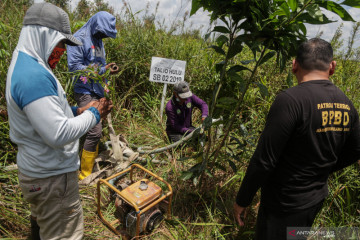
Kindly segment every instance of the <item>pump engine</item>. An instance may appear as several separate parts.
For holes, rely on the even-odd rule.
[[[137,237],[141,234],[150,232],[158,226],[164,218],[164,213],[167,212],[170,218],[170,213],[172,194],[172,187],[164,180],[148,170],[137,164],[133,164],[131,167],[106,179],[101,179],[98,183],[98,213],[102,221],[112,230],[117,234],[121,234],[113,223],[108,222],[101,213],[100,192],[100,185],[103,184],[107,185],[112,190],[113,198],[115,201],[115,212],[116,222],[120,223],[125,228],[128,235]],[[144,178],[138,181],[133,181],[133,168],[138,168],[149,174],[157,180],[158,180],[166,184],[167,190],[164,192],[160,186],[148,179]],[[130,171],[130,180],[125,181],[121,181],[121,177]]]

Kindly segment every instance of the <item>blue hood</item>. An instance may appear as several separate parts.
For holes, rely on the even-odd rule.
[[[78,37],[82,37],[90,35],[92,36],[99,32],[103,33],[104,34],[109,37],[114,38],[116,37],[117,31],[115,27],[116,23],[116,19],[114,16],[107,12],[103,11],[97,13],[89,19],[85,25],[76,32],[76,33]]]
[[[69,71],[73,72],[86,69],[90,65],[95,64],[99,66],[99,74],[101,75],[105,73],[106,59],[106,55],[102,39],[95,38],[94,35],[100,32],[111,38],[115,38],[117,33],[116,26],[116,18],[108,12],[102,11],[97,13],[88,20],[86,24],[73,35],[84,44],[81,46],[68,46],[67,49],[68,63]],[[100,97],[104,97],[104,90],[100,84],[90,80],[87,84],[83,84],[78,78],[74,87],[74,91],[78,93],[89,94],[94,93]]]

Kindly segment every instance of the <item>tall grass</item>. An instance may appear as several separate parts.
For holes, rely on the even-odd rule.
[[[274,61],[270,61],[259,68],[257,79],[269,89],[269,96],[262,95],[257,86],[251,86],[245,98],[245,107],[237,118],[231,139],[222,150],[214,169],[206,178],[201,188],[195,187],[191,181],[182,181],[181,172],[197,163],[197,158],[180,158],[197,154],[183,148],[152,156],[145,156],[149,159],[153,157],[169,162],[161,165],[146,164],[147,168],[170,182],[174,190],[172,217],[144,239],[252,239],[259,200],[258,194],[248,211],[247,225],[241,228],[236,225],[232,215],[232,208],[235,195],[264,125],[267,112],[276,94],[290,85],[292,78],[287,78],[287,73],[279,74]],[[108,62],[117,62],[121,72],[110,79],[115,85],[116,91],[111,94],[115,106],[112,113],[114,126],[117,133],[123,134],[131,144],[138,146],[147,146],[154,148],[166,145],[168,141],[165,132],[165,121],[159,118],[162,84],[149,82],[150,57],[154,56],[184,60],[187,64],[185,79],[191,83],[192,91],[207,102],[211,102],[212,90],[219,79],[214,66],[219,60],[217,54],[207,48],[211,43],[203,40],[196,31],[184,30],[176,35],[171,34],[173,29],[157,28],[154,23],[154,18],[146,17],[142,20],[125,8],[117,17],[117,28],[119,33],[117,39],[105,39],[105,45]],[[359,198],[360,182],[358,178],[359,166],[353,166],[333,175],[329,181],[330,193],[321,212],[315,222],[315,226],[360,226]],[[6,171],[0,167],[0,237],[15,239],[26,238],[29,230],[29,207],[22,198],[16,171]],[[28,6],[27,1],[13,1],[5,0],[0,3],[0,39],[6,43],[6,48],[0,49],[8,52],[0,55],[0,109],[6,110],[4,95],[6,75],[12,52],[17,42],[23,17]],[[352,58],[346,59],[340,48],[337,57],[338,63],[337,72],[332,79],[350,98],[358,109],[360,107],[359,78],[358,50],[350,48]],[[114,235],[102,224],[96,214],[95,187],[81,187],[80,192],[84,210],[85,224],[85,239],[114,239]],[[16,162],[16,148],[9,139],[9,128],[6,116],[0,115],[0,166],[4,167]],[[70,103],[74,104],[72,98],[71,77],[67,72],[66,57],[62,58],[55,73],[66,88]],[[237,84],[230,82],[222,90],[219,97],[238,97],[240,93]],[[86,20],[74,12],[69,14],[75,31]],[[229,118],[230,111],[225,108],[217,111],[217,115]],[[234,61],[249,60],[251,53],[246,51]],[[103,140],[109,140],[106,125],[103,131]],[[198,111],[194,115],[194,124],[200,124]],[[333,39],[334,43],[342,40],[340,28],[337,37]],[[236,169],[227,161],[235,158]],[[113,219],[111,210],[105,216]],[[171,95],[171,87],[167,93],[167,100]],[[290,62],[286,69],[290,70]]]

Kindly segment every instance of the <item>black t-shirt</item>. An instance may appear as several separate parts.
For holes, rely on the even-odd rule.
[[[264,130],[259,140],[258,145],[252,157],[244,179],[237,195],[236,202],[241,206],[248,206],[259,188],[261,187],[261,200],[264,205],[278,211],[292,211],[309,208],[323,200],[328,195],[327,182],[329,174],[353,163],[360,158],[360,133],[359,116],[351,101],[346,97],[344,93],[328,80],[315,80],[302,83],[279,94],[270,109]]]

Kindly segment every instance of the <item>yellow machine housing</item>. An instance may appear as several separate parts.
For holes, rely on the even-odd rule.
[[[159,186],[152,182],[151,182],[147,179],[143,179],[133,184],[121,191],[122,195],[128,197],[126,198],[133,202],[141,209],[146,205],[153,201],[161,195],[162,191],[162,190]],[[139,185],[143,182],[145,182],[148,186],[146,190],[141,190]]]

